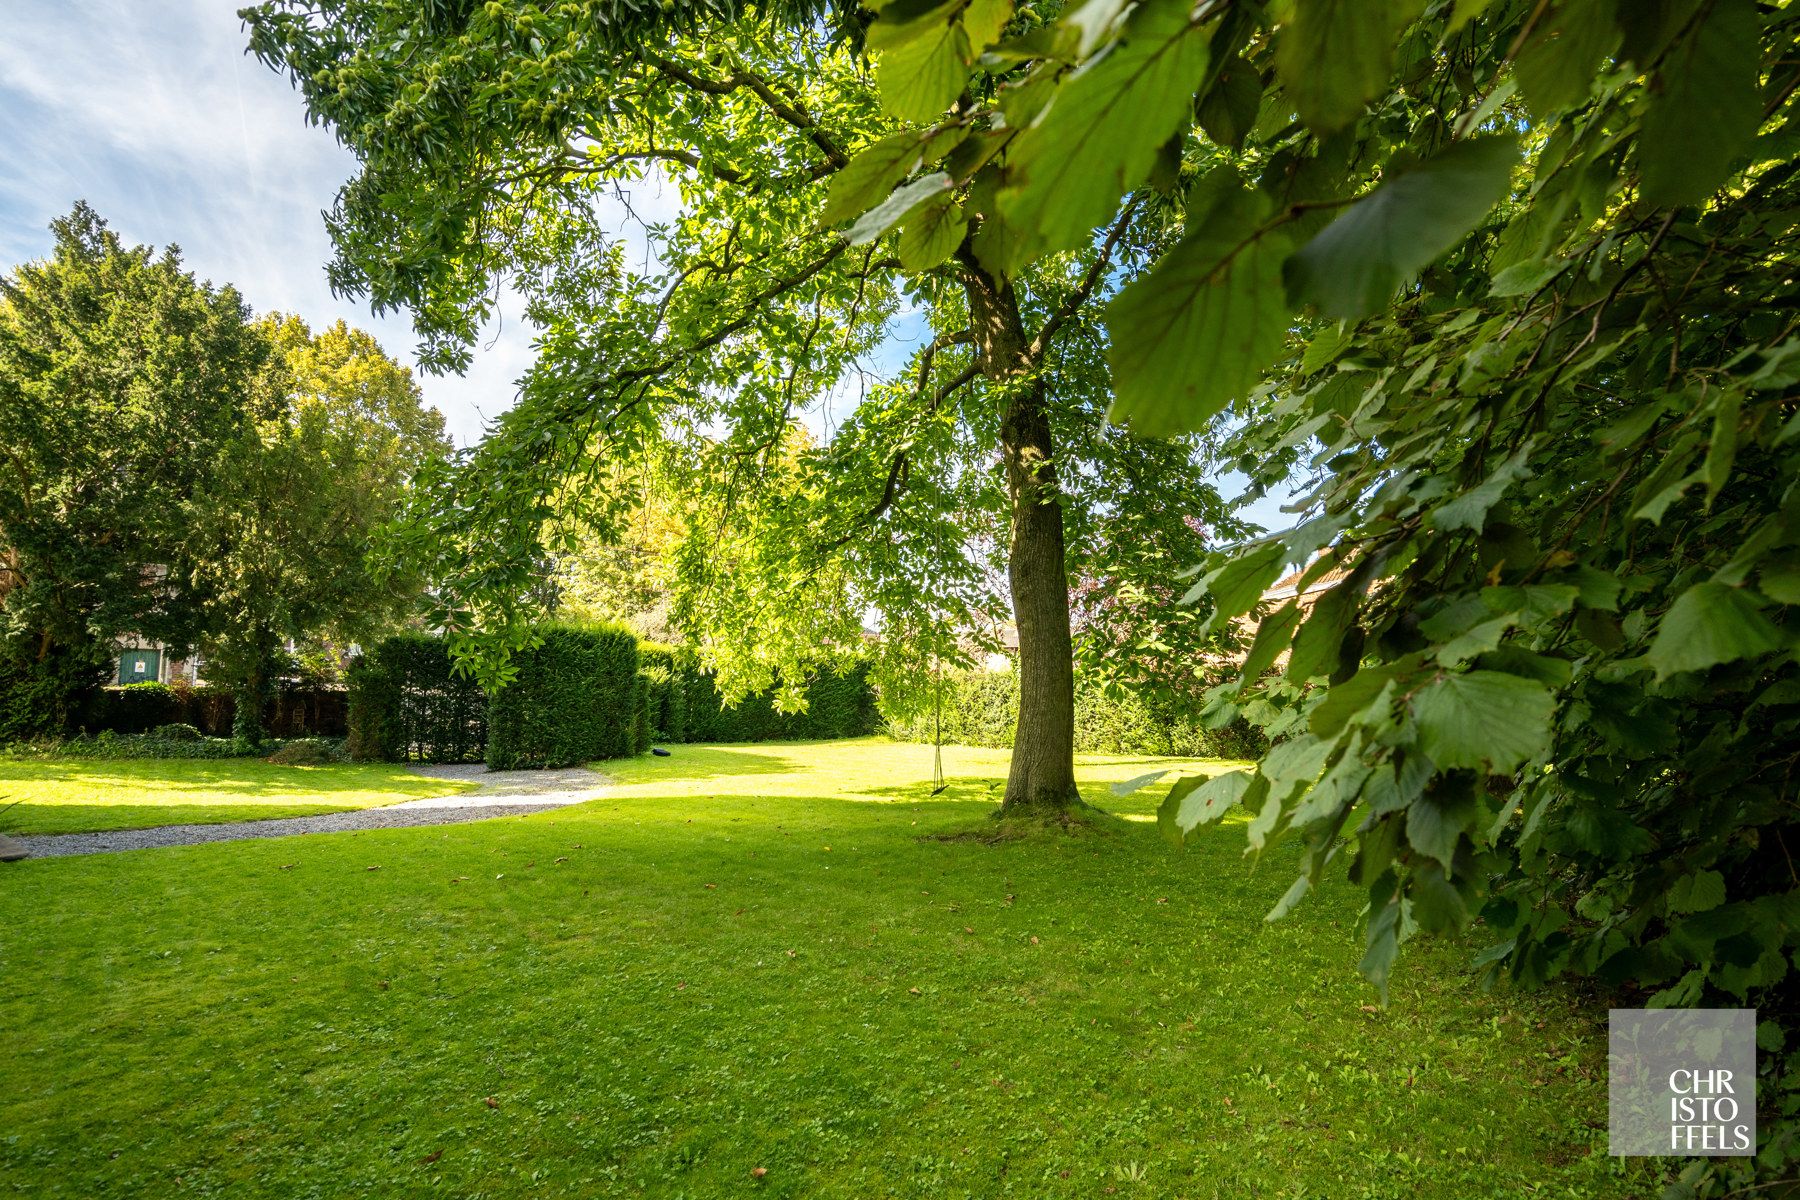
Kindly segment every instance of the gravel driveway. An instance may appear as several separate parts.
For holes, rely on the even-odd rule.
[[[222,823],[174,825],[131,830],[17,837],[33,858],[91,854],[226,841],[459,823],[545,811],[592,799],[608,781],[606,777],[584,767],[549,770],[490,771],[482,764],[412,766],[413,773],[441,779],[474,780],[480,785],[473,791],[408,801],[380,807],[314,816]]]

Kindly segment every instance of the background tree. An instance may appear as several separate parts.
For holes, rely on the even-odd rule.
[[[820,571],[842,571],[856,596],[882,613],[889,680],[917,677],[918,657],[954,653],[954,629],[991,625],[992,608],[1009,599],[1020,642],[1021,710],[1006,806],[1063,806],[1075,800],[1068,566],[1101,542],[1069,540],[1136,506],[1141,528],[1190,542],[1181,507],[1209,514],[1219,508],[1193,444],[1131,442],[1101,427],[1107,392],[1097,301],[1179,229],[1169,203],[1124,203],[1100,237],[1068,236],[1016,271],[978,252],[1003,141],[974,125],[975,99],[929,132],[899,129],[921,99],[879,90],[850,46],[819,26],[705,25],[702,34],[622,44],[603,6],[518,3],[435,10],[427,21],[389,0],[340,0],[320,8],[276,2],[245,11],[257,53],[293,74],[310,106],[364,161],[331,217],[337,285],[414,312],[429,364],[459,366],[500,277],[523,291],[544,338],[520,399],[457,482],[434,489],[434,521],[417,548],[443,574],[446,626],[459,631],[515,628],[561,479],[589,462],[639,458],[680,442],[739,565],[690,607],[728,695],[800,680],[822,647],[855,643],[862,623],[856,604],[821,612]],[[628,256],[596,205],[651,171],[680,190],[681,219],[643,231],[651,253]],[[825,398],[863,384],[852,412],[781,487],[780,435],[798,412],[828,421]],[[928,338],[904,371],[858,375],[903,304],[924,312]],[[1006,4],[955,5],[940,14],[957,39],[957,76],[1009,20]],[[925,161],[935,167],[844,236],[836,228]],[[968,560],[965,548],[988,549],[1004,563],[1005,595],[995,595],[989,562]],[[999,78],[977,83],[974,96],[996,97]],[[917,217],[897,239],[885,233],[904,214]]]
[[[22,266],[0,282],[0,740],[70,730],[80,725],[114,661],[114,640],[128,633],[181,645],[194,637],[200,612],[186,581],[166,569],[177,557],[189,503],[211,485],[219,455],[257,414],[256,381],[270,353],[235,291],[202,284],[182,269],[178,251],[125,246],[90,207],[82,204],[53,224],[56,244],[49,258]]]
[[[413,476],[449,452],[441,414],[424,406],[410,371],[387,357],[372,337],[339,321],[315,335],[300,318],[276,316],[258,324],[277,354],[263,384],[280,398],[273,411],[225,448],[214,480],[193,502],[179,570],[202,605],[199,644],[211,676],[233,687],[237,699],[234,734],[256,744],[262,736],[261,710],[278,671],[278,656],[287,642],[364,640],[403,614],[418,599],[420,588],[414,576],[386,569],[373,553],[376,534],[398,514]]]

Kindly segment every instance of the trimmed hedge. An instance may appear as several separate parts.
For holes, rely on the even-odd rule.
[[[686,742],[750,742],[772,740],[810,740],[855,737],[880,732],[882,723],[864,664],[857,664],[842,674],[822,672],[812,678],[806,687],[807,710],[801,713],[783,714],[774,709],[772,692],[748,697],[734,707],[726,708],[710,677],[687,665],[681,669]]]
[[[481,760],[487,747],[489,714],[488,699],[473,678],[455,673],[446,639],[430,635],[402,634],[387,639],[353,664],[349,672],[347,752],[356,761],[464,762]]]
[[[1193,711],[1162,711],[1139,696],[1108,696],[1101,688],[1078,681],[1075,709],[1075,750],[1084,753],[1141,754],[1219,758],[1256,758],[1267,748],[1256,731],[1241,719],[1219,730],[1208,730]],[[1017,673],[976,672],[948,673],[943,680],[942,735],[944,742],[1002,748],[1010,747],[1017,724],[1018,680]],[[928,706],[922,713],[889,717],[887,727],[892,736],[907,741],[932,741],[934,715]]]
[[[630,756],[636,754],[647,692],[640,680],[637,638],[624,626],[556,624],[539,629],[540,643],[516,656],[517,677],[490,700],[486,761],[491,769],[546,768],[574,765],[596,759]]]
[[[639,645],[640,672],[647,682],[646,713],[649,742],[681,743],[687,740],[686,693],[683,660],[679,651],[667,645],[646,642]]]
[[[196,687],[149,682],[102,689],[92,728],[96,731],[135,735],[169,724],[192,725],[211,737],[229,737],[232,733],[237,701],[228,688],[209,685]],[[263,705],[263,728],[275,738],[317,737],[340,738],[347,734],[348,698],[344,691],[285,685]]]

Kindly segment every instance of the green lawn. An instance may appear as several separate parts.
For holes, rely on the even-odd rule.
[[[1088,759],[1089,798],[1128,817],[1108,830],[997,841],[941,836],[984,831],[1005,755],[950,748],[951,792],[930,801],[931,748],[872,741],[676,749],[673,758],[603,764],[621,785],[577,808],[491,822],[22,863],[0,877],[0,1194],[59,1196],[912,1197],[1608,1197],[1655,1192],[1605,1158],[1604,1005],[1559,994],[1482,994],[1465,973],[1466,946],[1411,947],[1385,1012],[1355,974],[1357,902],[1347,885],[1329,886],[1278,925],[1260,919],[1288,883],[1289,852],[1252,867],[1234,825],[1179,853],[1157,839],[1151,792],[1116,801],[1100,783],[1143,773],[1145,759]]]
[[[259,759],[189,760],[29,760],[0,758],[0,808],[20,801],[0,815],[0,833],[39,834],[116,830],[179,823],[210,823],[319,814],[365,808],[465,790],[473,784],[429,779],[395,765],[280,766]]]

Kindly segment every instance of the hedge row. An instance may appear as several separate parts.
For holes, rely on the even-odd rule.
[[[567,767],[592,760],[630,756],[648,748],[648,733],[643,721],[647,703],[646,682],[640,675],[636,635],[621,625],[557,625],[541,628],[539,645],[517,655],[515,680],[490,698],[486,761],[491,769]]]
[[[346,750],[356,760],[451,762],[479,761],[484,755],[488,740],[489,707],[486,695],[471,677],[456,672],[445,639],[421,634],[405,634],[389,638],[352,664],[348,674],[349,710]]]
[[[808,684],[806,713],[778,714],[769,695],[753,696],[727,709],[713,683],[682,650],[639,641],[623,626],[558,624],[543,628],[540,645],[517,656],[515,680],[489,700],[469,678],[455,674],[445,640],[427,635],[405,635],[387,640],[351,668],[347,751],[358,760],[458,762],[484,758],[493,769],[559,766],[644,753],[653,744],[707,741],[742,742],[782,739],[832,739],[877,733],[882,722],[863,666],[842,674],[822,673]]]
[[[174,724],[191,725],[212,737],[231,737],[236,708],[235,698],[227,688],[212,686],[191,686],[142,683],[102,689],[94,716],[93,731],[131,735]],[[343,691],[289,686],[279,689],[263,706],[263,726],[270,736],[279,739],[302,737],[344,737],[347,731],[348,698]]]
[[[1222,758],[1256,758],[1267,748],[1255,730],[1241,720],[1218,730],[1205,729],[1196,712],[1162,709],[1137,696],[1108,696],[1102,689],[1078,681],[1075,710],[1076,751],[1086,753],[1141,754]],[[968,672],[946,675],[942,684],[942,737],[944,742],[1001,748],[1010,747],[1017,724],[1018,682],[1017,673]],[[934,713],[929,709],[919,714],[891,715],[886,723],[889,734],[904,741],[932,741]]]
[[[775,711],[772,693],[748,697],[732,708],[725,707],[711,677],[689,667],[682,672],[685,741],[697,742],[750,742],[770,740],[832,739],[867,735],[880,731],[882,722],[864,665],[858,664],[842,675],[822,671],[806,687],[807,708],[804,712],[785,714]]]

